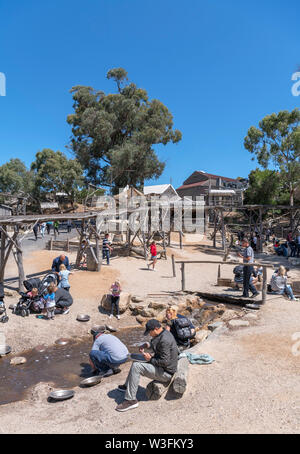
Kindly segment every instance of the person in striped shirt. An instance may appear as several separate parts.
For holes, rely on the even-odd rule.
[[[105,235],[105,239],[104,237],[102,245],[103,261],[106,257],[107,263],[108,266],[110,263],[109,258],[110,260],[110,254],[113,249],[110,245],[111,244],[109,240],[109,235],[107,232]]]

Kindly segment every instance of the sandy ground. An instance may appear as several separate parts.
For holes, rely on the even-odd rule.
[[[199,348],[199,353],[210,353],[216,361],[208,366],[189,366],[189,388],[180,400],[171,395],[156,402],[146,401],[143,390],[148,381],[142,378],[140,391],[138,396],[141,400],[139,408],[121,414],[114,410],[117,404],[122,401],[123,395],[115,388],[126,379],[129,365],[125,364],[121,374],[102,381],[100,386],[88,389],[76,388],[75,397],[69,401],[50,404],[46,399],[48,393],[47,384],[42,384],[24,401],[0,407],[1,428],[3,433],[166,433],[298,433],[300,425],[300,387],[299,378],[300,352],[295,333],[300,333],[300,304],[276,297],[268,299],[267,303],[259,312],[257,321],[251,321],[250,327],[220,335],[211,335]],[[180,273],[173,279],[171,260],[160,260],[155,273],[148,271],[143,260],[128,258],[121,258],[113,261],[110,267],[103,265],[101,273],[91,273],[84,271],[76,271],[70,280],[74,302],[69,315],[56,317],[53,322],[36,319],[33,315],[25,319],[11,315],[8,323],[1,328],[6,334],[7,342],[15,352],[42,343],[50,344],[59,337],[79,336],[86,333],[93,324],[108,320],[108,315],[99,313],[98,306],[102,294],[107,291],[113,279],[117,276],[121,279],[123,290],[139,295],[180,290]],[[188,265],[187,288],[192,291],[215,291],[217,265]],[[54,251],[37,251],[24,258],[27,274],[48,269],[53,257],[59,254]],[[220,256],[211,254],[209,247],[203,252],[204,241],[201,247],[187,244],[182,252],[174,242],[171,251],[179,259],[200,259],[219,260]],[[90,314],[92,320],[85,325],[76,321],[76,314],[81,312]],[[120,327],[135,323],[134,317],[123,316],[119,323],[114,319],[113,324]],[[231,278],[232,268],[222,266],[222,276]],[[292,270],[290,274],[295,277],[300,277],[299,270]],[[12,263],[7,276],[15,274]],[[8,304],[13,298],[7,298]]]

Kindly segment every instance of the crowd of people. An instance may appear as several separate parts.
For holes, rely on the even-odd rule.
[[[42,238],[44,238],[46,233],[50,236],[53,229],[53,235],[58,235],[60,234],[59,229],[60,225],[59,221],[55,220],[55,221],[40,222],[36,222],[32,229],[35,237],[36,242],[38,239],[38,234],[40,233]],[[71,220],[67,220],[66,225],[67,233],[71,233],[73,225],[72,221]]]

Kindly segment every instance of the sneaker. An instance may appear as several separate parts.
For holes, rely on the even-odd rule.
[[[121,372],[121,369],[119,368],[113,368],[112,371],[113,369],[113,374],[117,374]]]
[[[292,301],[294,301],[299,302],[299,298],[296,298],[292,299]]]
[[[119,320],[120,320],[120,316],[118,315],[115,317]]]
[[[113,318],[113,314],[110,314],[109,318],[111,318],[109,319]]]
[[[69,308],[65,309],[62,313],[64,315],[68,314],[70,311],[70,309]]]
[[[137,400],[125,400],[120,404],[116,407],[116,409],[117,411],[124,412],[131,409],[138,407],[138,405],[139,405]]]
[[[253,298],[254,298],[259,295],[259,292],[255,293],[250,297]]]
[[[113,370],[111,369],[106,370],[108,371],[103,372],[99,372],[99,376],[101,376],[103,378],[108,377],[114,374]]]
[[[126,385],[119,385],[118,388],[118,390],[122,392],[126,392],[127,388]]]

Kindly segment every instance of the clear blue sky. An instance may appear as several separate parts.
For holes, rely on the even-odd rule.
[[[169,183],[171,176],[174,187],[178,187],[196,169],[231,177],[246,176],[255,165],[250,155],[243,147],[243,140],[250,125],[255,125],[267,114],[300,106],[300,97],[293,97],[291,76],[300,66],[299,0],[141,0],[0,0],[0,72],[5,73],[7,81],[7,96],[0,98],[0,165],[13,157],[20,157],[28,166],[38,150],[45,148],[64,151],[72,132],[65,119],[72,109],[71,87],[75,85],[89,85],[108,92],[113,90],[113,82],[105,80],[107,71],[114,67],[125,67],[131,80],[147,90],[151,98],[158,98],[169,108],[174,117],[175,127],[183,132],[183,140],[178,144],[158,147],[159,157],[166,161],[166,170],[157,183]]]

